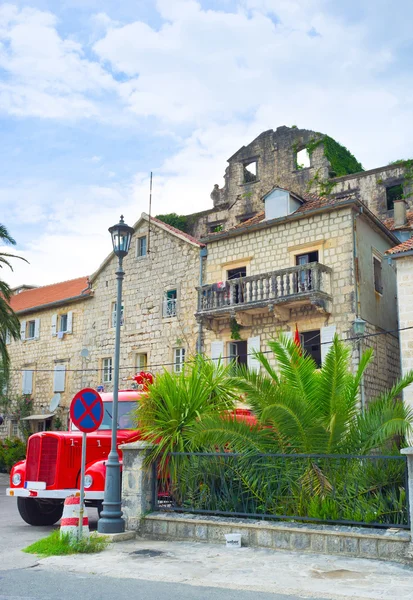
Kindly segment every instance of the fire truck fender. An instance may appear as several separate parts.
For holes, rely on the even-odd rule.
[[[17,488],[23,488],[26,477],[25,478],[26,470],[26,460],[21,460],[13,465],[10,472],[10,485]],[[13,479],[14,475],[20,475],[20,482],[17,486],[14,482],[13,484]]]
[[[93,491],[103,491],[105,486],[106,464],[106,460],[100,460],[86,465],[85,474],[85,490],[90,492]],[[79,473],[78,482],[78,487],[80,484],[80,475]]]

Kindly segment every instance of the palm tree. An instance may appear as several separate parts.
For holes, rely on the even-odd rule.
[[[1,373],[0,377],[2,385],[7,381],[9,372],[10,362],[6,341],[6,338],[9,336],[14,339],[18,339],[20,335],[20,330],[18,317],[11,308],[9,304],[12,293],[8,284],[0,279],[0,357]],[[25,258],[1,251],[0,256],[0,269],[7,265],[12,271],[13,268],[10,262],[10,258],[18,258],[27,262]],[[15,240],[11,237],[7,229],[4,225],[0,224],[0,243],[14,245],[16,244]]]
[[[231,446],[237,451],[251,451],[296,453],[341,454],[345,453],[362,454],[389,449],[397,436],[404,439],[412,432],[413,412],[398,399],[403,389],[413,382],[413,371],[409,372],[389,390],[370,402],[364,412],[360,412],[358,394],[361,378],[372,357],[372,350],[364,352],[355,375],[350,372],[351,348],[343,344],[336,336],[320,370],[312,357],[302,352],[292,340],[282,335],[268,344],[274,355],[279,369],[274,369],[263,352],[255,354],[262,367],[262,374],[240,368],[236,382],[237,387],[247,395],[248,403],[256,417],[259,425],[255,428],[241,422],[227,421],[223,430],[222,419],[210,418],[197,423],[192,433],[193,446],[226,447]]]
[[[397,442],[402,443],[412,432],[413,412],[398,399],[403,389],[413,382],[413,371],[407,374],[388,391],[371,401],[364,412],[360,412],[358,394],[361,377],[372,358],[372,350],[365,352],[354,375],[350,371],[351,349],[335,338],[321,369],[317,369],[315,362],[289,339],[283,336],[269,343],[279,369],[274,369],[264,353],[255,354],[262,367],[262,374],[240,369],[237,380],[238,389],[246,394],[248,403],[257,419],[257,425],[209,414],[194,423],[189,432],[187,443],[193,450],[224,451],[221,455],[194,458],[180,478],[179,487],[182,498],[190,497],[200,510],[276,514],[324,519],[390,523],[403,523],[406,517],[404,466],[400,461],[380,459],[381,454],[398,454]],[[373,458],[362,458],[373,453]],[[343,453],[352,458],[342,458]]]
[[[153,383],[149,384],[147,392],[140,401],[136,414],[137,425],[144,439],[154,445],[149,457],[148,462],[159,458],[160,464],[160,470],[163,474],[167,461],[170,469],[174,462],[168,459],[168,454],[172,452],[187,452],[191,447],[189,442],[195,424],[210,416],[233,410],[235,401],[239,396],[234,380],[230,374],[230,367],[226,367],[198,356],[193,360],[188,362],[180,373],[172,373],[165,370],[155,378]]]

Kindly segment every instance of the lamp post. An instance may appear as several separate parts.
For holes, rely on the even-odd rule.
[[[358,315],[353,323],[353,329],[354,333],[357,337],[358,355],[358,363],[359,365],[361,360],[362,354],[362,339],[365,333],[366,327],[366,321],[360,317]],[[360,380],[360,396],[361,410],[364,411],[365,407],[365,399],[364,378],[364,374]]]
[[[114,386],[113,395],[111,448],[106,465],[106,471],[103,509],[98,524],[98,532],[106,534],[124,532],[125,524],[122,518],[121,503],[121,493],[120,466],[117,448],[118,399],[119,377],[120,339],[122,296],[122,284],[124,275],[123,266],[123,259],[128,253],[134,229],[125,224],[121,214],[119,223],[109,228],[112,237],[113,249],[119,261],[116,273],[117,279],[117,293],[116,316],[114,373]]]

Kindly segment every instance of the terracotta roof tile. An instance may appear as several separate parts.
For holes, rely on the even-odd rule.
[[[10,303],[13,310],[17,313],[23,311],[76,297],[83,295],[87,298],[91,293],[87,291],[88,285],[88,277],[81,277],[79,278],[23,291],[20,293],[12,296]]]
[[[340,197],[322,197],[315,194],[307,194],[299,196],[295,194],[305,202],[293,213],[288,214],[289,217],[298,213],[303,213],[320,208],[338,205],[339,206],[342,202],[355,198],[354,194],[341,195]],[[250,227],[265,220],[265,211],[261,211],[248,220],[238,224],[225,230],[229,232],[240,230]],[[220,231],[218,232],[211,233],[206,237],[210,238],[214,236],[218,236],[224,232]]]
[[[150,220],[162,225],[172,232],[179,235],[184,237],[190,241],[191,242],[199,246],[203,246],[205,245],[192,236],[166,223],[152,216]]]
[[[386,251],[386,254],[390,254],[391,255],[405,252],[413,250],[413,238],[411,238],[390,249]]]

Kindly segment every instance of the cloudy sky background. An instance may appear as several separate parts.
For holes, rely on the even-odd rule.
[[[264,130],[287,124],[326,132],[349,148],[367,169],[395,160],[412,156],[413,37],[411,31],[413,3],[401,0],[396,5],[388,0],[206,0],[17,0],[0,6],[0,218],[18,242],[14,251],[30,260],[30,265],[14,260],[15,271],[0,273],[11,285],[50,283],[92,273],[112,248],[107,230],[123,214],[130,225],[148,208],[149,172],[154,172],[153,213],[189,213],[212,206],[209,195],[215,182],[222,185],[226,159]]]

